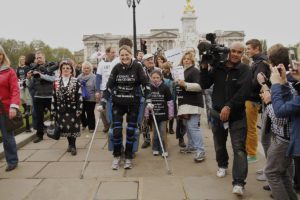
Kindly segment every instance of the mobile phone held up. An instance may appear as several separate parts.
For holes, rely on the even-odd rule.
[[[291,67],[292,71],[298,71],[298,67],[296,61],[297,63],[295,54],[294,50],[290,49],[289,52],[289,58],[291,63]]]

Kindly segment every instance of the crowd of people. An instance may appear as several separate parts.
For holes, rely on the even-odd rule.
[[[135,58],[132,49],[132,40],[123,37],[119,42],[118,57],[116,53],[117,49],[107,47],[103,58],[99,63],[94,75],[93,65],[86,60],[78,68],[75,62],[69,59],[57,63],[47,62],[43,52],[21,56],[16,71],[12,68],[3,48],[0,46],[0,99],[5,108],[0,113],[0,125],[7,164],[6,171],[14,170],[18,164],[17,148],[13,132],[6,131],[5,120],[14,118],[20,105],[22,105],[26,122],[26,132],[32,132],[29,122],[29,116],[32,115],[32,128],[36,130],[35,144],[43,141],[45,129],[44,120],[45,113],[50,112],[62,137],[67,137],[68,143],[67,151],[73,156],[77,155],[76,140],[84,129],[88,129],[91,134],[96,130],[95,109],[100,112],[103,125],[103,132],[107,132],[113,156],[112,169],[117,171],[121,165],[122,154],[124,154],[124,169],[133,169],[133,160],[138,144],[139,134],[143,135],[142,148],[152,147],[153,156],[169,156],[167,134],[176,134],[181,153],[195,153],[194,161],[201,164],[206,157],[200,121],[202,109],[206,107],[208,122],[212,131],[217,165],[216,176],[221,179],[227,175],[229,160],[226,144],[229,133],[233,152],[232,179],[232,193],[243,196],[248,172],[248,165],[258,160],[257,154],[258,136],[260,135],[266,159],[265,168],[257,171],[257,179],[267,181],[264,189],[271,190],[273,198],[279,200],[298,199],[295,191],[300,189],[300,135],[298,130],[300,115],[300,62],[290,63],[289,49],[278,43],[268,50],[267,55],[263,54],[260,41],[253,38],[244,44],[240,42],[230,43],[228,57],[225,61],[208,62],[200,57],[199,64],[194,50],[183,51],[181,60],[178,65],[182,67],[182,76],[173,76],[172,69],[174,65],[165,58],[163,54],[155,55],[138,51]],[[123,119],[126,115],[126,139],[123,145]],[[257,117],[261,116],[261,123],[258,130]],[[154,124],[154,119],[157,124],[158,130]],[[186,133],[187,141],[183,140]],[[174,120],[177,124],[174,130]]]

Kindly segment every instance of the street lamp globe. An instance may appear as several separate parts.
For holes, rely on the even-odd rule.
[[[132,2],[131,0],[127,0],[127,4],[130,9]]]

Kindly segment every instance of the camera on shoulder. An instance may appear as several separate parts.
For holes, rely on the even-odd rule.
[[[30,66],[30,71],[33,72],[33,77],[36,78],[40,78],[40,74],[47,75],[51,75],[49,76],[53,75],[54,71],[56,71],[59,67],[58,68],[58,63],[54,62],[50,62],[42,65],[39,65],[35,63],[32,63]],[[40,72],[38,73],[34,73],[35,71]]]
[[[214,33],[209,33],[207,34],[206,35],[206,40],[208,41],[199,41],[197,48],[198,48],[199,52],[199,56],[201,59],[200,63],[211,64],[209,65],[214,65],[217,63],[222,63],[226,62],[230,49],[221,44],[217,44],[216,41],[216,34]]]

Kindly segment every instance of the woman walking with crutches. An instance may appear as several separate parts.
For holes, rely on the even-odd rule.
[[[123,115],[127,113],[127,122],[125,151],[125,158],[124,169],[132,169],[133,145],[136,139],[134,137],[135,130],[137,126],[138,115],[140,106],[140,99],[142,95],[141,86],[147,103],[150,103],[149,94],[150,96],[150,87],[145,73],[140,62],[132,59],[132,49],[128,46],[125,45],[120,47],[119,53],[121,62],[119,63],[112,69],[111,74],[107,83],[107,88],[104,92],[101,102],[101,106],[98,107],[98,111],[103,111],[110,96],[112,97],[112,114],[113,112],[112,121],[114,150],[113,151],[114,158],[112,164],[112,169],[115,170],[119,169],[122,149],[122,131]]]

